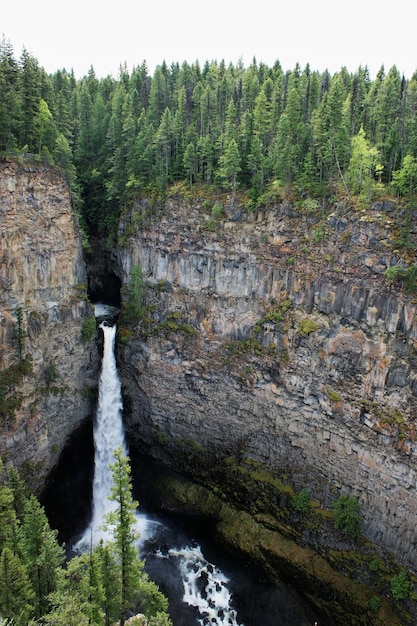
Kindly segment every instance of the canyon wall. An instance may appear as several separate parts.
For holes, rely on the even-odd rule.
[[[394,239],[398,234],[395,224],[403,218],[401,206],[379,201],[366,211],[347,203],[315,210],[282,200],[261,211],[247,211],[236,202],[223,202],[223,212],[210,210],[214,202],[172,196],[160,207],[141,201],[120,221],[118,271],[123,284],[128,284],[132,267],[141,265],[146,286],[142,319],[133,333],[127,331],[120,337],[119,356],[126,404],[128,437],[144,442],[155,456],[169,463],[168,449],[174,445],[222,459],[230,455],[259,462],[281,472],[297,491],[304,487],[324,506],[331,506],[340,493],[354,496],[360,501],[363,532],[378,545],[391,549],[402,563],[416,567],[417,555],[413,549],[417,538],[417,453],[415,434],[417,333],[416,302],[396,285],[388,286],[383,271],[400,260]]]
[[[71,206],[67,183],[59,172],[34,161],[17,162],[5,159],[0,165],[0,391],[1,398],[0,455],[3,460],[25,469],[36,490],[42,487],[45,477],[56,462],[70,434],[90,412],[92,391],[97,384],[99,356],[93,340],[81,341],[83,323],[94,315],[86,293],[86,270],[82,255],[81,239],[75,214]]]

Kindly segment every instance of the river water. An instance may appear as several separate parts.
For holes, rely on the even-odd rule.
[[[315,612],[293,589],[286,585],[276,586],[267,582],[250,566],[236,562],[218,548],[203,529],[189,527],[154,510],[147,510],[141,506],[137,513],[137,525],[140,536],[138,547],[140,557],[146,559],[146,570],[169,599],[170,613],[174,626],[311,626],[315,623],[325,626],[325,622]],[[108,324],[104,321],[100,326],[104,335],[104,344],[97,411],[94,426],[94,472],[92,492],[91,519],[82,532],[68,542],[68,551],[78,553],[105,536],[99,528],[111,504],[108,499],[111,486],[111,473],[108,466],[113,460],[113,450],[120,448],[128,455],[123,426],[123,410],[120,380],[117,369],[114,350],[116,326]],[[133,495],[141,501],[140,479]],[[105,310],[96,307],[96,315],[99,319]],[[53,501],[55,497],[51,494],[45,501]]]

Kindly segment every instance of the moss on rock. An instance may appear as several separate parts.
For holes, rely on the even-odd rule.
[[[369,602],[376,594],[375,588],[368,584],[350,577],[340,569],[343,553],[332,550],[333,560],[326,558],[308,546],[294,540],[299,534],[270,514],[264,513],[253,514],[230,505],[221,491],[217,493],[201,485],[171,477],[165,477],[158,482],[158,490],[162,495],[164,508],[172,512],[203,520],[211,524],[218,540],[229,551],[262,569],[272,582],[279,585],[283,580],[292,585],[336,625],[368,626],[388,623],[392,626],[396,626],[401,623],[384,597],[381,597],[381,605],[376,613],[371,612]]]

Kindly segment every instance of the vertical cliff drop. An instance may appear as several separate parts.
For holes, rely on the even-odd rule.
[[[86,273],[82,253],[81,238],[65,179],[58,170],[29,159],[21,163],[7,159],[0,164],[0,361],[2,406],[0,441],[0,454],[5,461],[11,461],[18,467],[24,467],[35,489],[40,489],[46,476],[57,461],[69,435],[90,414],[92,393],[97,379],[98,356],[95,344],[89,339],[82,341],[83,329],[87,320],[91,320],[93,313],[86,294]],[[25,373],[11,376],[19,361],[25,364]],[[20,323],[20,347],[16,343],[16,327]],[[21,312],[21,321],[17,322],[16,311]]]

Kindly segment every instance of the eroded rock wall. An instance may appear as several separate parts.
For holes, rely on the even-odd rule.
[[[82,342],[81,337],[82,323],[94,314],[86,296],[86,274],[76,217],[71,206],[68,188],[63,176],[57,171],[38,163],[6,161],[0,164],[0,362],[2,402],[0,433],[0,455],[7,462],[11,461],[18,467],[25,465],[34,480],[35,489],[40,487],[46,475],[56,462],[68,436],[91,411],[91,389],[97,382],[98,355],[94,341]],[[21,354],[19,358],[19,325],[16,312],[20,308],[22,314],[20,326]],[[20,362],[24,363],[25,373],[15,373]],[[15,404],[11,404],[11,398],[18,398]]]
[[[120,347],[121,372],[129,412],[128,427],[130,435],[145,441],[157,456],[164,456],[164,445],[174,442],[189,447],[191,452],[201,449],[220,457],[230,454],[257,460],[282,470],[297,490],[305,487],[327,507],[342,492],[360,499],[364,531],[371,540],[394,551],[401,561],[416,567],[417,557],[413,547],[417,539],[417,450],[415,440],[417,330],[415,302],[400,289],[387,287],[383,271],[398,260],[388,234],[400,208],[388,203],[376,203],[367,214],[346,205],[316,216],[283,201],[262,212],[249,214],[235,205],[227,207],[221,219],[213,219],[206,203],[170,197],[162,208],[151,208],[146,202],[138,203],[121,222],[118,256],[121,280],[127,285],[131,268],[139,263],[147,283],[145,319]]]

